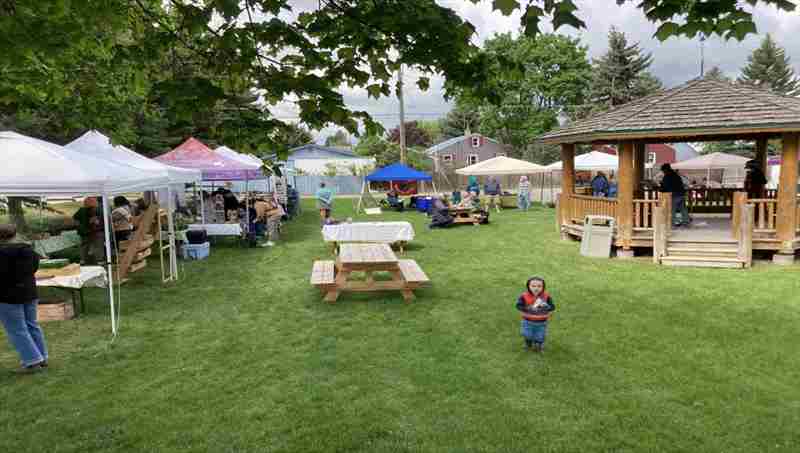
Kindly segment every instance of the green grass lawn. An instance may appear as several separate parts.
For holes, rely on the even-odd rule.
[[[17,362],[4,337],[0,338],[0,452],[175,451],[242,452],[512,452],[551,451],[797,452],[800,448],[800,357],[797,338],[800,321],[800,267],[756,266],[752,271],[655,267],[649,260],[599,260],[580,257],[577,243],[559,241],[551,208],[493,214],[491,225],[428,231],[425,217],[417,213],[387,213],[380,219],[412,221],[418,234],[405,255],[418,261],[434,283],[407,305],[399,294],[344,294],[335,305],[326,304],[308,282],[312,261],[331,256],[319,233],[317,215],[308,199],[303,217],[288,224],[283,240],[276,248],[244,249],[230,243],[215,243],[210,260],[181,263],[182,281],[162,288],[156,261],[122,288],[121,334],[112,342],[103,291],[90,290],[91,313],[78,320],[44,325],[53,363],[45,374],[21,377],[10,374]],[[558,309],[549,327],[547,351],[542,355],[524,351],[514,302],[531,274],[544,276]],[[350,215],[351,200],[340,200],[333,214],[338,218]]]

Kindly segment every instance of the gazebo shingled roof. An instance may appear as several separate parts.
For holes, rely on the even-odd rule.
[[[621,140],[647,140],[671,138],[691,138],[698,140],[729,135],[737,136],[775,134],[792,131],[800,131],[800,99],[776,94],[760,89],[709,79],[694,79],[680,86],[660,92],[550,132],[538,138],[540,142],[551,144],[600,142],[615,142]]]

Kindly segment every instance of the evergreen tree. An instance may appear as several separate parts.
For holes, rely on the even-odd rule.
[[[797,95],[800,84],[790,64],[790,59],[785,54],[785,50],[776,44],[768,33],[760,45],[748,58],[748,64],[742,70],[742,74],[738,80],[740,83],[768,89],[776,93],[787,95]]]
[[[661,82],[647,71],[652,62],[652,55],[642,53],[638,43],[628,44],[625,34],[612,27],[609,33],[609,49],[605,55],[593,61],[592,79],[588,103],[580,107],[573,115],[581,117],[627,103],[634,100],[654,93],[662,88]]]
[[[706,79],[727,82],[731,81],[721,70],[718,66],[713,66],[709,71],[704,74],[704,78]]]

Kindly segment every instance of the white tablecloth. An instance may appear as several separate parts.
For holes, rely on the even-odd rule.
[[[326,242],[364,242],[391,243],[403,241],[407,242],[413,240],[414,236],[414,230],[412,225],[408,222],[359,222],[357,223],[346,223],[335,225],[328,225],[324,226],[322,231],[323,237]]]
[[[58,287],[74,289],[80,289],[84,287],[92,287],[105,288],[107,284],[106,270],[100,266],[81,266],[80,274],[71,276],[59,276],[35,281],[39,287]]]
[[[191,230],[205,230],[208,236],[241,236],[242,232],[240,224],[236,223],[220,223],[215,224],[192,224],[187,227]]]

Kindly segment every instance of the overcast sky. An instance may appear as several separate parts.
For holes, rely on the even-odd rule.
[[[587,24],[586,29],[578,30],[566,26],[559,29],[558,33],[580,38],[582,44],[588,46],[590,58],[599,57],[607,51],[607,33],[612,25],[626,33],[629,42],[639,42],[642,49],[653,54],[654,61],[650,71],[669,88],[700,75],[700,45],[698,39],[672,38],[662,43],[652,37],[657,27],[646,20],[642,11],[634,6],[639,2],[630,2],[618,7],[614,0],[577,0],[579,17]],[[716,37],[708,38],[705,43],[705,70],[717,65],[727,76],[736,77],[748,56],[759,44],[765,33],[769,33],[786,51],[796,72],[800,74],[800,16],[798,12],[787,13],[770,6],[761,5],[753,10],[759,35],[752,35],[742,42],[725,40]],[[497,33],[518,32],[520,15],[505,16],[491,9],[492,0],[483,0],[476,5],[469,0],[437,0],[438,4],[455,10],[460,16],[474,25],[477,31],[473,41],[480,44]],[[416,87],[414,73],[407,73],[404,79],[406,88],[406,120],[433,119],[443,117],[451,107],[443,97],[442,78],[433,77],[429,91],[422,92]],[[346,89],[343,94],[349,108],[368,111],[387,128],[394,127],[399,123],[398,104],[396,98],[370,99],[364,90]],[[273,109],[279,117],[291,121],[296,115],[296,108],[290,103],[285,103]],[[317,0],[298,0],[293,3],[295,11],[317,7]],[[317,133],[319,142],[323,140],[336,129],[327,129]],[[550,32],[549,24],[545,24],[543,29]]]

